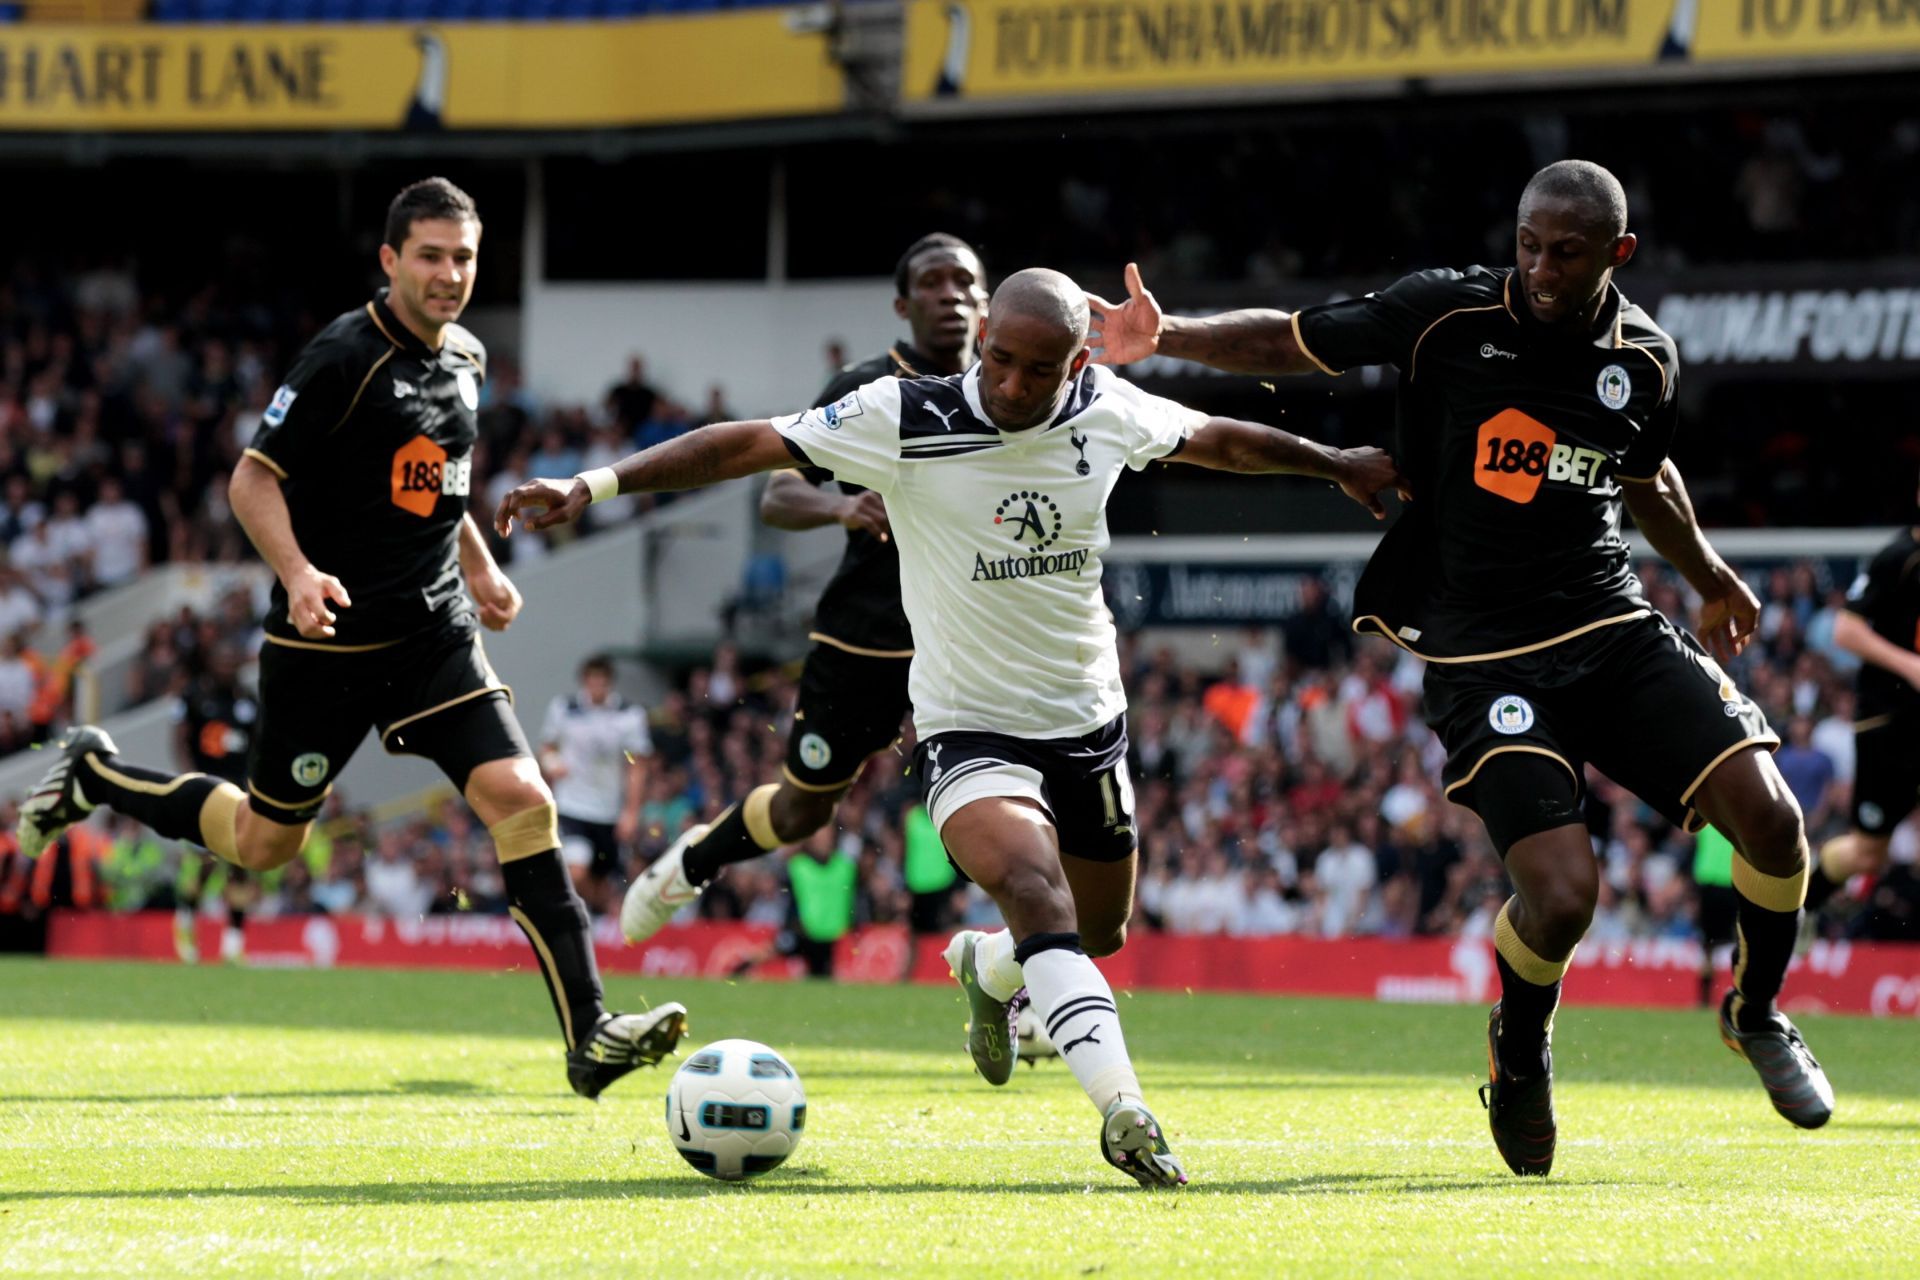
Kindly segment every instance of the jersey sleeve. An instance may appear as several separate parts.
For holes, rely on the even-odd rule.
[[[1883,553],[1876,556],[1850,586],[1846,596],[1847,610],[1872,624],[1881,615],[1887,611],[1899,588],[1904,561]]]
[[[1104,393],[1124,403],[1127,410],[1123,418],[1127,466],[1134,471],[1144,470],[1150,463],[1175,455],[1206,419],[1206,415],[1170,399],[1149,393],[1117,376]]]
[[[1631,480],[1651,480],[1659,475],[1671,451],[1678,427],[1677,359],[1670,350],[1661,371],[1664,379],[1661,397],[1649,414],[1645,425],[1616,465],[1615,475]]]
[[[366,370],[356,370],[354,356],[346,346],[321,336],[303,350],[269,404],[246,454],[265,464],[283,480],[297,474],[329,432],[344,418]]]
[[[852,390],[833,403],[798,414],[776,417],[771,422],[804,467],[813,467],[885,495],[895,487],[900,451],[901,396],[897,377],[884,377]]]
[[[821,409],[838,401],[851,392],[856,390],[865,380],[854,367],[848,367],[837,374],[829,381],[812,403],[812,408]],[[807,482],[817,487],[833,481],[833,472],[818,466],[801,466],[796,470]]]
[[[1338,374],[1360,366],[1390,364],[1406,369],[1421,335],[1437,320],[1452,311],[1479,303],[1479,294],[1458,270],[1440,269],[1410,274],[1384,289],[1359,297],[1295,311],[1292,320],[1293,334],[1303,353],[1324,372]]]

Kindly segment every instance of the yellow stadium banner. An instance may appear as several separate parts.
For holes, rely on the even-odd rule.
[[[1655,74],[1685,76],[1691,63],[1786,59],[1815,60],[1842,55],[1920,50],[1920,0],[910,0],[901,100],[926,110],[1071,97],[1121,106],[1178,96],[1249,97],[1376,81],[1514,78],[1517,85],[1565,74],[1601,78]]]
[[[1764,60],[1920,53],[1920,3],[1915,0],[1697,0],[1697,31],[1691,46],[1698,60]]]
[[[508,130],[627,126],[832,113],[843,107],[844,82],[821,33],[793,33],[777,9],[734,14],[574,24],[258,25],[241,27],[129,25],[64,27],[29,24],[0,27],[0,130]]]

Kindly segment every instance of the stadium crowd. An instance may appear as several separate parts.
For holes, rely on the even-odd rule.
[[[1357,642],[1324,592],[1298,618],[1222,645],[1224,660],[1197,664],[1135,637],[1126,644],[1142,851],[1138,917],[1145,926],[1194,933],[1445,934],[1485,932],[1508,888],[1477,820],[1441,796],[1438,743],[1419,718],[1420,664],[1382,642]],[[130,269],[98,265],[61,275],[19,268],[0,283],[0,754],[41,740],[66,718],[94,647],[71,605],[163,561],[232,562],[249,554],[226,501],[225,477],[252,436],[296,335],[287,318],[228,302],[217,288],[185,301],[143,295]],[[1787,740],[1779,758],[1818,838],[1845,823],[1851,764],[1851,657],[1832,644],[1843,585],[1824,561],[1769,568],[1763,638],[1735,670]],[[640,838],[628,852],[628,873],[660,852],[689,823],[709,818],[779,771],[793,691],[788,671],[746,669],[730,646],[650,711],[654,744]],[[502,908],[501,884],[485,833],[456,802],[429,818],[381,823],[337,800],[304,858],[264,885],[260,911],[368,910],[396,915]],[[731,412],[715,386],[698,414],[654,385],[636,355],[596,406],[538,405],[509,359],[495,360],[483,397],[475,503],[486,509],[523,476],[586,470]],[[1596,938],[1684,934],[1693,927],[1692,841],[1596,775],[1589,789],[1589,824],[1606,872]],[[911,742],[872,763],[839,813],[837,846],[858,865],[858,921],[905,920],[913,907],[903,876],[903,820],[917,786],[905,773]],[[188,609],[152,624],[128,677],[131,702],[178,695],[217,649],[258,650],[261,600],[234,590],[201,615]],[[88,845],[100,865],[98,900],[118,908],[168,903],[182,854],[125,822]],[[1896,844],[1896,867],[1861,897],[1843,899],[1823,924],[1836,932],[1920,938],[1911,829]],[[776,921],[786,915],[778,858],[736,869],[700,900],[709,915]],[[1804,167],[1828,144],[1779,136],[1759,121],[1733,130],[1749,144],[1745,166],[1784,147]],[[1658,565],[1645,568],[1654,604],[1676,618],[1688,614],[1683,585]],[[0,874],[0,910],[30,902],[21,866]],[[630,519],[651,499],[627,498],[594,507],[597,524]],[[961,885],[944,914],[966,918],[991,909]],[[498,549],[509,562],[543,553],[539,539],[516,539]],[[617,906],[619,879],[589,886],[597,911]]]
[[[1197,934],[1486,935],[1510,889],[1476,818],[1443,798],[1438,777],[1443,754],[1419,717],[1421,663],[1382,641],[1356,638],[1326,592],[1310,591],[1305,609],[1282,626],[1220,636],[1215,663],[1180,661],[1173,649],[1134,637],[1125,642],[1142,853],[1137,918],[1142,927]],[[273,914],[359,911],[398,916],[505,909],[500,878],[486,832],[456,799],[423,816],[380,822],[337,793],[303,858],[264,882],[257,910]],[[780,770],[795,687],[789,670],[752,667],[728,644],[649,710],[651,740],[639,837],[627,851],[626,875],[655,857],[689,824],[710,818]],[[1760,639],[1734,668],[1786,739],[1778,758],[1817,839],[1844,828],[1852,766],[1852,659],[1831,639],[1842,588],[1823,561],[1772,566],[1756,582],[1765,603]],[[1592,938],[1691,937],[1697,928],[1693,841],[1601,776],[1589,772],[1588,823],[1604,877]],[[867,767],[817,856],[843,855],[858,867],[854,922],[907,922],[914,904],[903,876],[905,818],[915,802],[910,740]],[[1920,940],[1919,840],[1909,825],[1896,838],[1894,867],[1832,904],[1818,926],[1833,936]],[[183,853],[123,820],[90,844],[102,904],[118,909],[170,905]],[[699,900],[701,915],[776,924],[789,920],[783,857],[779,854],[733,869]],[[154,627],[160,649],[220,643],[221,621],[178,619]],[[1653,602],[1678,616],[1689,616],[1684,584],[1660,565],[1642,565]],[[961,882],[943,905],[943,920],[991,920],[992,906]],[[617,912],[622,876],[586,884],[595,911]],[[0,911],[28,896],[21,868],[0,877]],[[225,622],[237,631],[252,624],[235,600]]]

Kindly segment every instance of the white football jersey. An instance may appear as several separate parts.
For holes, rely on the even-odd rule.
[[[578,693],[552,699],[541,734],[541,741],[556,748],[567,773],[552,786],[558,813],[582,822],[614,824],[625,801],[628,759],[652,754],[646,711],[613,692],[604,704],[592,704]]]
[[[1069,383],[1061,407],[1048,424],[1018,432],[996,429],[981,404],[976,369],[942,379],[878,378],[828,406],[772,420],[774,426],[805,461],[883,495],[900,556],[903,603],[915,637],[909,687],[919,736],[955,730],[986,730],[1028,739],[1079,736],[1106,724],[1126,709],[1112,621],[1101,591],[1102,556],[1109,543],[1105,504],[1123,468],[1139,470],[1177,450],[1206,415],[1136,388],[1104,367],[1088,366]]]

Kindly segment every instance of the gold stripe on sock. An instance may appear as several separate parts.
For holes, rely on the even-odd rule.
[[[1783,877],[1770,875],[1755,868],[1737,851],[1732,866],[1732,881],[1736,892],[1748,901],[1767,910],[1783,913],[1796,912],[1804,903],[1807,888],[1808,870],[1805,861],[1794,875]]]
[[[237,816],[245,795],[233,783],[221,782],[204,802],[199,815],[202,844],[214,855],[234,865],[240,865],[237,842]]]
[[[1558,961],[1548,960],[1538,955],[1520,938],[1509,918],[1511,899],[1501,909],[1494,926],[1494,942],[1497,952],[1524,981],[1538,986],[1551,986],[1559,982],[1570,965],[1573,953]]]
[[[97,754],[88,753],[85,758],[88,765],[101,779],[113,785],[135,793],[158,797],[170,796],[187,780],[205,777],[204,773],[194,772],[184,773],[163,784],[144,781],[119,772],[106,765]]]
[[[1736,915],[1736,942],[1732,977],[1733,985],[1733,997],[1729,1009],[1729,1021],[1737,1027],[1739,1016],[1745,1005],[1744,997],[1740,993],[1749,956],[1749,950],[1742,927]],[[1735,862],[1736,868],[1740,862],[1736,856]]]
[[[542,935],[529,918],[518,907],[509,907],[509,914],[525,932],[535,949],[544,977],[548,983],[562,1023],[564,1037],[569,1051],[576,1047],[570,1007],[555,961]],[[503,821],[508,823],[526,815],[521,814]]]
[[[770,814],[771,803],[780,788],[774,784],[765,784],[753,790],[746,798],[742,805],[743,822],[751,839],[763,850],[774,850],[782,843],[773,826]]]
[[[524,859],[558,848],[560,843],[557,826],[557,811],[551,803],[538,805],[505,818],[489,827],[489,832],[495,842],[498,861],[505,863]]]

